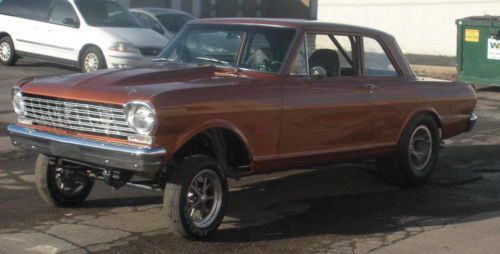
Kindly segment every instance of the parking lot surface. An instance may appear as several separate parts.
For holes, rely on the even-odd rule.
[[[33,181],[35,154],[15,149],[11,146],[5,126],[17,120],[10,104],[10,88],[20,78],[38,75],[73,73],[72,69],[23,59],[17,67],[0,67],[0,253],[84,253],[91,252],[114,253],[374,253],[496,253],[500,247],[500,139],[500,89],[484,88],[478,91],[477,113],[480,119],[474,131],[448,140],[443,146],[437,168],[429,183],[418,189],[397,188],[386,183],[377,175],[373,161],[368,161],[309,169],[301,169],[266,175],[255,176],[231,182],[230,205],[220,231],[206,242],[191,241],[178,238],[165,226],[161,209],[162,194],[126,188],[115,192],[101,183],[97,184],[88,200],[82,207],[74,209],[58,209],[46,206],[38,196]]]

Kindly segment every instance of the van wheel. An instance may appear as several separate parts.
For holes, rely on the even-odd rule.
[[[224,216],[227,205],[228,193],[227,179],[223,176],[219,163],[213,158],[203,155],[196,155],[187,157],[181,161],[172,173],[165,187],[164,202],[164,211],[166,215],[168,226],[173,229],[179,235],[183,237],[192,237],[198,239],[206,238],[215,232],[219,226]]]
[[[416,187],[422,185],[431,175],[435,168],[439,153],[439,148],[440,141],[439,128],[433,117],[427,114],[420,114],[411,120],[404,131],[401,137],[398,145],[396,154],[390,157],[377,160],[378,167],[382,176],[390,182],[400,186]]]
[[[81,72],[85,73],[92,72],[102,69],[106,69],[107,67],[104,56],[103,55],[100,49],[94,46],[93,46],[86,48],[80,60],[80,66]]]
[[[5,36],[0,39],[0,63],[4,65],[11,66],[15,65],[16,61],[17,62],[18,58],[16,54],[14,45],[12,41],[12,38],[8,36]]]
[[[36,186],[39,193],[42,198],[47,204],[58,207],[72,207],[80,205],[89,195],[93,187],[94,181],[77,170],[66,169],[56,165],[51,164],[48,157],[40,153],[36,161],[35,176]]]

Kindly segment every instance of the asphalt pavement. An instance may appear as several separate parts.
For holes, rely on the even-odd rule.
[[[463,253],[497,253],[500,248],[500,116],[500,89],[484,88],[478,92],[479,102],[477,110],[480,119],[475,130],[447,141],[441,152],[436,172],[427,184],[417,189],[397,188],[386,183],[377,176],[374,163],[368,161],[317,168],[295,170],[246,178],[239,181],[231,181],[230,206],[218,233],[204,243],[177,238],[164,224],[161,209],[162,193],[145,192],[125,187],[115,192],[101,183],[97,183],[88,200],[78,209],[60,209],[49,207],[39,198],[33,182],[36,154],[15,149],[10,144],[5,127],[16,120],[10,101],[10,88],[18,79],[28,76],[74,73],[73,69],[24,59],[15,67],[0,66],[0,253],[189,253]]]

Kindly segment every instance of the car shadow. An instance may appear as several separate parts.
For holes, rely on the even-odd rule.
[[[230,243],[253,242],[326,235],[338,235],[347,237],[381,233],[386,233],[413,228],[419,229],[457,223],[461,223],[463,219],[475,214],[481,214],[500,210],[500,159],[497,155],[500,149],[500,145],[472,145],[470,146],[448,146],[441,152],[439,162],[435,172],[427,184],[419,188],[400,188],[388,184],[378,176],[376,167],[373,161],[337,165],[333,166],[299,171],[281,177],[277,174],[254,176],[232,184],[228,209],[224,220],[217,234],[206,241],[216,243]],[[161,194],[146,196],[121,197],[90,200],[84,203],[82,208],[93,209],[153,205],[161,205],[162,199]],[[487,215],[479,219],[488,219]]]
[[[398,231],[409,227],[418,228],[458,223],[467,216],[500,210],[500,160],[497,156],[500,145],[470,146],[448,147],[442,152],[438,166],[434,175],[427,184],[419,188],[397,188],[387,184],[374,174],[374,164],[361,165],[349,164],[337,166],[333,168],[309,172],[248,186],[245,189],[231,192],[231,202],[237,201],[237,207],[231,206],[226,215],[231,220],[223,223],[218,233],[208,241],[215,242],[251,242],[323,235],[362,235]],[[248,210],[244,206],[259,207],[256,203],[265,203],[265,207]]]

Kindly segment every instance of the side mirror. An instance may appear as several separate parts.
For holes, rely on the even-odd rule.
[[[315,79],[316,80],[321,80],[327,77],[327,72],[323,67],[319,66],[315,66],[311,69],[310,74],[311,78]]]
[[[64,18],[63,20],[63,24],[69,26],[73,27],[77,27],[79,26],[79,22],[75,20],[72,18]]]

